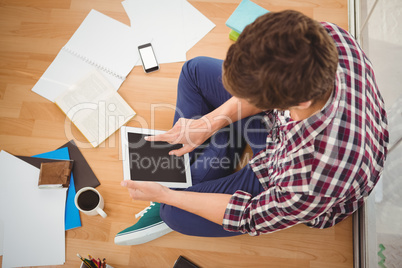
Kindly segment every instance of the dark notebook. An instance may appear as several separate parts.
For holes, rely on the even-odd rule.
[[[61,148],[68,147],[70,156],[70,159],[74,160],[73,172],[75,187],[77,192],[82,188],[87,187],[91,187],[95,188],[100,185],[100,183],[86,160],[77,146],[73,140],[72,140],[60,147]]]

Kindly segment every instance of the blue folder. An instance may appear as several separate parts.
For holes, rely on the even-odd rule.
[[[73,175],[71,172],[70,184],[68,190],[66,203],[65,216],[65,230],[68,230],[82,226],[79,211],[76,207],[74,201],[75,196],[76,192],[74,182]],[[51,159],[60,160],[70,160],[69,152],[67,147],[62,148],[57,150],[33,156],[34,157]]]

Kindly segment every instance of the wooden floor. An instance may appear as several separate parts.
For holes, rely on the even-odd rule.
[[[97,149],[81,149],[83,154],[101,182],[98,188],[105,200],[105,211],[109,214],[106,219],[81,215],[83,226],[66,232],[66,262],[64,267],[79,267],[80,263],[76,254],[104,257],[113,267],[172,267],[175,260],[182,254],[202,267],[348,267],[353,266],[352,219],[348,219],[334,227],[324,230],[311,229],[302,225],[271,234],[254,237],[244,235],[233,238],[201,238],[172,233],[147,244],[138,246],[116,246],[113,241],[115,234],[135,222],[134,215],[149,204],[142,202],[133,202],[119,184],[123,176],[119,145],[119,136],[117,132]],[[34,85],[52,61],[63,45],[67,42],[91,9],[95,9],[128,25],[129,20],[119,0],[0,0],[0,148],[13,154],[29,156],[56,149],[70,139],[65,130],[65,115],[51,102],[31,91]],[[135,67],[119,91],[138,114],[128,125],[168,130],[171,126],[174,110],[170,107],[175,104],[177,81],[182,63],[162,64],[159,72],[145,75],[140,67]],[[224,0],[218,1],[202,0],[190,2],[216,24],[215,28],[187,53],[187,59],[201,55],[223,58],[231,42],[228,38],[229,29],[225,26],[225,22],[241,0]],[[271,11],[296,9],[320,21],[330,21],[347,29],[347,0],[288,0],[284,1],[270,0],[255,2]],[[73,133],[75,141],[84,141],[83,137],[75,128]],[[151,113],[151,104],[165,104]]]

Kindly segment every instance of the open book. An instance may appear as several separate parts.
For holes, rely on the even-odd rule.
[[[98,71],[93,71],[83,78],[75,85],[57,97],[55,102],[86,138],[94,148],[100,144],[122,126],[128,122],[136,113],[134,111],[116,91],[110,83]],[[71,133],[71,130],[65,130]]]

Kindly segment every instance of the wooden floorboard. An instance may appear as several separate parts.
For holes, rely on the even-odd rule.
[[[333,228],[323,230],[311,229],[301,224],[286,230],[258,237],[243,236],[228,238],[204,238],[187,236],[174,232],[144,245],[134,246],[117,246],[113,241],[115,234],[135,222],[134,215],[149,204],[145,202],[133,202],[119,184],[123,177],[119,136],[117,132],[98,148],[86,148],[80,149],[102,184],[98,188],[105,200],[105,211],[109,214],[106,219],[81,215],[83,226],[66,232],[66,264],[62,267],[79,267],[80,262],[76,254],[105,257],[113,267],[171,267],[179,255],[184,255],[202,267],[353,267],[352,221],[351,217]],[[63,46],[67,42],[92,8],[129,25],[129,20],[119,0],[0,0],[0,149],[16,155],[33,155],[56,149],[72,138],[79,142],[85,139],[74,127],[71,133],[65,129],[69,122],[55,104],[32,92],[32,88]],[[172,123],[176,94],[176,87],[182,63],[161,64],[161,70],[146,76],[140,67],[135,67],[118,91],[138,114],[128,125],[139,127],[153,127],[164,130],[170,129]],[[231,42],[228,37],[229,30],[224,24],[240,1],[229,0],[213,1],[189,1],[216,24],[215,28],[187,53],[187,59],[202,55],[223,58]],[[347,0],[288,0],[284,1],[268,0],[253,1],[271,11],[287,9],[296,9],[318,20],[333,22],[344,28],[348,29]],[[155,121],[151,124],[152,104],[165,103],[153,112]]]

